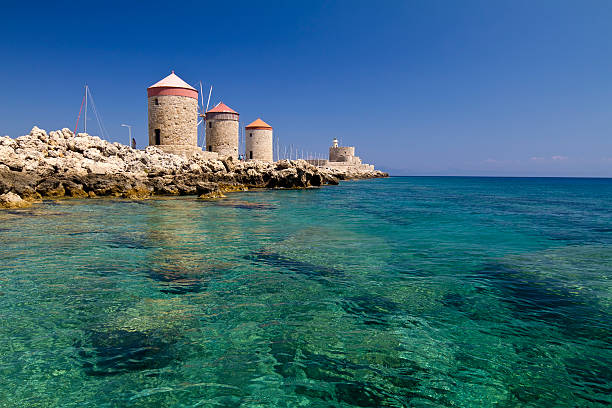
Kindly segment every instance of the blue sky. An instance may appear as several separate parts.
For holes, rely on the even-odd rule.
[[[0,133],[15,137],[28,132],[34,124],[49,130],[74,126],[85,83],[89,84],[111,140],[125,142],[128,136],[121,123],[134,124],[139,147],[147,142],[146,88],[174,70],[188,83],[213,85],[213,102],[223,101],[240,113],[243,124],[260,117],[272,125],[281,143],[324,154],[334,137],[356,148],[361,158],[398,175],[612,176],[612,2],[606,0],[572,1],[472,1],[354,1],[112,2],[4,2],[0,46]],[[99,133],[94,117],[90,114],[89,133]]]

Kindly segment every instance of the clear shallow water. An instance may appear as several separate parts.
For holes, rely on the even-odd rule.
[[[347,183],[318,190],[235,193],[224,201],[204,202],[189,198],[138,202],[99,200],[49,202],[28,210],[0,213],[0,407],[217,407],[518,406],[606,406],[612,402],[612,180],[564,179],[395,178]]]

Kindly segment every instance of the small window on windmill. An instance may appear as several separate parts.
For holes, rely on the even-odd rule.
[[[155,143],[156,145],[160,145],[161,144],[161,140],[160,129],[155,129]]]
[[[249,153],[249,158],[252,159],[253,159],[253,153],[251,150]]]
[[[212,122],[209,121],[209,128],[212,128]]]
[[[250,133],[250,137],[252,137],[252,135],[254,134]]]
[[[155,98],[155,105],[159,105],[159,101],[158,98]]]
[[[211,152],[212,152],[212,145],[209,145],[208,147],[208,151]]]

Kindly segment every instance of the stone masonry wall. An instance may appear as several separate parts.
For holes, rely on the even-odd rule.
[[[352,157],[355,155],[355,147],[329,147],[329,161],[336,162],[350,162]]]
[[[245,132],[246,159],[250,161],[250,152],[252,152],[252,160],[258,160],[268,162],[273,162],[273,131],[270,129],[246,129]]]
[[[307,162],[312,165],[317,166],[323,167],[327,165],[329,161],[325,159],[308,159]]]
[[[345,171],[374,171],[374,165],[368,164],[357,163],[341,162],[328,162],[321,166],[322,167],[340,170]]]
[[[207,119],[206,124],[206,149],[210,151],[209,147],[212,147],[212,152],[216,152],[220,155],[218,156],[238,158],[238,145],[239,123],[237,120],[214,119]]]
[[[198,146],[175,145],[158,145],[160,146],[155,146],[166,153],[178,155],[188,158],[192,157],[196,154],[201,155],[204,159],[209,160],[218,160],[219,158],[217,153],[204,151]]]
[[[168,95],[161,95],[148,98],[149,140],[149,145],[155,146],[155,129],[160,129],[160,148],[164,145],[179,146],[197,146],[197,100],[189,97]]]

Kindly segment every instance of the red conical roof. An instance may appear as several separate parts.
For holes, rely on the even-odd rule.
[[[238,114],[238,113],[226,105],[222,102],[221,102],[214,107],[206,112],[207,113],[231,113]]]
[[[261,119],[259,118],[257,119],[245,127],[248,129],[255,129],[253,128],[260,129],[272,129],[272,127]]]

